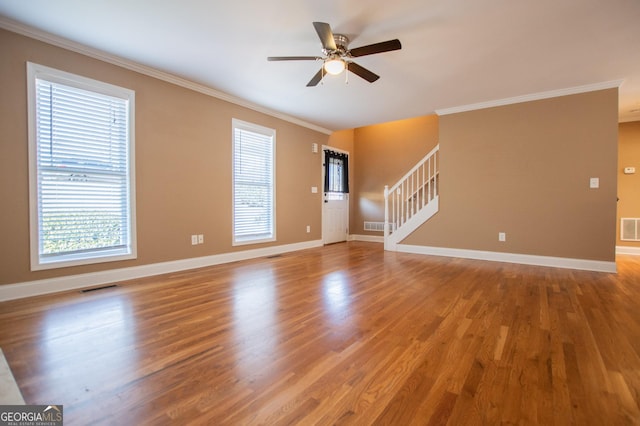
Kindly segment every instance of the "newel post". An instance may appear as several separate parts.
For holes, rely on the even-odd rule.
[[[383,233],[384,237],[384,241],[385,249],[387,249],[387,241],[389,234],[389,204],[388,200],[389,194],[389,189],[388,185],[385,185],[384,190],[384,198],[385,202],[384,211],[384,229]]]

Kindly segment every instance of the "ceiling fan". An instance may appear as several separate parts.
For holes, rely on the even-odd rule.
[[[268,61],[312,60],[317,61],[322,61],[323,65],[306,86],[309,87],[316,86],[322,79],[326,73],[334,75],[337,75],[346,69],[371,83],[379,79],[378,75],[352,61],[351,58],[386,52],[401,49],[401,44],[399,40],[395,39],[351,49],[348,48],[349,39],[345,35],[333,33],[329,24],[322,22],[313,22],[313,25],[322,43],[322,51],[324,56],[301,56],[267,57]]]

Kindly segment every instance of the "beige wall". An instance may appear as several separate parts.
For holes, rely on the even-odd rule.
[[[438,142],[438,116],[430,115],[415,118],[362,127],[354,130],[355,170],[354,177],[355,187],[352,193],[353,209],[351,215],[351,234],[383,236],[381,232],[374,232],[364,231],[364,221],[384,221],[384,186],[394,184],[435,146]]]
[[[353,156],[354,148],[354,129],[347,129],[345,130],[337,131],[331,134],[328,140],[327,145],[338,149],[344,151],[348,152]]]
[[[440,117],[440,211],[402,243],[429,246],[607,261],[615,261],[615,242],[617,159],[617,88],[455,114]],[[589,177],[600,177],[600,189],[589,189]],[[506,232],[507,242],[498,243],[498,232]]]
[[[269,246],[321,239],[321,193],[311,194],[310,186],[321,186],[321,155],[311,153],[311,143],[335,147],[350,152],[351,211],[350,233],[364,235],[363,221],[383,221],[383,187],[394,183],[441,139],[441,212],[403,242],[410,244],[600,260],[614,260],[616,178],[628,161],[638,161],[638,122],[620,126],[620,151],[625,163],[617,167],[617,90],[608,90],[439,117],[427,116],[337,132],[330,136],[153,78],[0,29],[0,189],[0,233],[0,284],[10,283],[231,252],[265,245],[235,247],[231,246],[231,118],[236,118],[277,129],[277,241]],[[129,88],[136,91],[136,167],[138,260],[34,272],[29,271],[29,249],[26,92],[26,60]],[[637,175],[620,177],[621,214],[639,216],[624,188]],[[204,233],[205,244],[191,247],[189,235]],[[588,177],[600,177],[601,189],[588,190]],[[497,232],[507,232],[507,243],[497,243]]]
[[[0,285],[46,278],[210,255],[265,246],[257,245],[233,247],[231,241],[231,121],[235,118],[276,129],[276,139],[276,224],[277,242],[268,245],[280,245],[321,239],[321,194],[311,194],[311,186],[321,186],[321,170],[318,164],[318,154],[311,153],[311,143],[327,144],[328,135],[159,80],[0,29],[0,197],[2,201],[0,228]],[[136,185],[138,258],[134,260],[35,272],[30,272],[29,263],[26,68],[26,60],[132,89],[136,92]],[[190,234],[205,234],[205,244],[191,246]],[[306,233],[306,225],[311,225],[311,234]]]
[[[619,124],[618,178],[618,194],[619,200],[618,204],[617,229],[617,245],[622,246],[640,247],[640,242],[624,241],[620,241],[620,218],[627,217],[636,218],[640,218],[640,121],[624,123]],[[625,175],[623,171],[625,167],[636,167],[636,173],[631,175]]]

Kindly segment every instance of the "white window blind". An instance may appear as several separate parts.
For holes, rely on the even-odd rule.
[[[134,92],[31,64],[30,75],[33,80],[33,122],[35,139],[32,144],[33,193],[32,230],[32,261],[36,269],[135,257],[131,179],[132,175],[130,110]],[[33,256],[37,250],[37,259]]]
[[[275,239],[274,215],[275,210],[274,199],[274,168],[275,132],[274,130],[233,119],[233,244],[243,244],[264,241],[271,241]]]

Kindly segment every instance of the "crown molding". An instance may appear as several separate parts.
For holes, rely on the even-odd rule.
[[[0,16],[0,28],[68,50],[139,73],[200,93],[225,101],[313,130],[329,135],[333,133],[333,131],[286,114],[281,113],[201,84],[125,59],[43,31]]]
[[[613,88],[618,88],[623,82],[623,80],[612,80],[598,83],[568,88],[549,91],[530,94],[515,97],[496,100],[442,109],[439,109],[435,111],[438,116],[446,115],[477,110],[520,103],[571,95]]]

